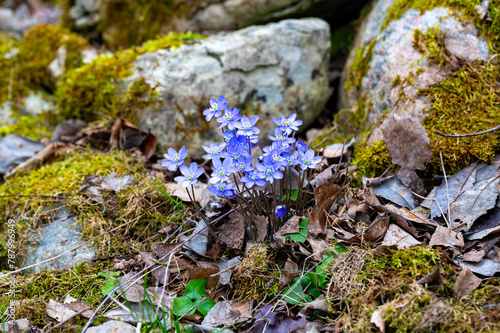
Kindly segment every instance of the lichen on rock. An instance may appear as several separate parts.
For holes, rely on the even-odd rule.
[[[383,114],[388,115],[398,114],[423,123],[430,138],[430,144],[436,157],[443,151],[446,167],[454,172],[465,166],[476,157],[489,162],[493,156],[500,151],[496,134],[490,134],[485,138],[449,140],[435,135],[434,130],[452,134],[472,133],[496,126],[500,121],[494,110],[498,104],[498,91],[495,72],[500,68],[495,57],[499,50],[500,24],[498,18],[500,14],[498,1],[491,1],[489,5],[489,19],[481,19],[476,10],[477,1],[468,0],[446,1],[422,1],[379,0],[360,28],[360,32],[343,75],[346,90],[341,96],[343,109],[335,119],[338,124],[354,118],[366,101],[371,100],[363,123],[354,123],[354,134],[358,135],[368,130],[368,144],[383,140],[381,125],[384,121]],[[387,14],[382,15],[382,10],[386,10]]]

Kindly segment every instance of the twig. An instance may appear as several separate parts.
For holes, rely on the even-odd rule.
[[[0,195],[0,197],[32,197],[45,198],[60,199],[67,200],[70,198],[59,196],[41,195],[23,195],[15,194],[13,195]]]
[[[446,134],[436,130],[434,130],[434,133],[444,137],[468,137],[477,136],[485,134],[498,130],[500,130],[500,125],[499,125],[495,127],[487,130],[474,133],[466,134]]]
[[[444,164],[441,150],[440,153],[440,159],[443,172],[446,186],[447,202],[447,204],[448,222],[449,220],[448,225],[449,229],[452,230],[451,223],[450,201],[449,198],[449,190],[448,186],[447,177],[444,166]]]
[[[52,331],[56,328],[63,325],[63,324],[67,322],[78,315],[88,310],[91,310],[90,306],[79,311],[67,318],[63,321],[54,326],[45,333],[48,333]]]

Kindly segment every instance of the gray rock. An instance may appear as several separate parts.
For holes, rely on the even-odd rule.
[[[11,134],[0,139],[0,174],[5,174],[21,163],[27,160],[46,147],[41,143],[15,134]]]
[[[311,18],[296,20],[287,20],[264,26],[252,26],[236,32],[218,34],[196,43],[182,45],[178,50],[161,50],[138,57],[134,64],[134,71],[128,80],[129,84],[142,78],[162,95],[164,106],[159,110],[144,110],[140,115],[140,127],[150,131],[156,135],[159,143],[164,146],[181,146],[185,144],[197,149],[196,153],[203,154],[200,144],[206,144],[211,140],[221,140],[216,129],[218,124],[213,119],[208,129],[202,114],[203,110],[209,107],[208,100],[224,95],[231,107],[237,107],[249,114],[259,114],[260,118],[258,125],[261,129],[261,133],[264,137],[274,125],[271,118],[284,114],[297,113],[298,119],[302,119],[305,127],[313,122],[324,106],[328,97],[328,71],[330,40],[329,25],[321,19]]]
[[[418,89],[427,88],[449,77],[450,69],[445,66],[440,67],[432,62],[424,55],[413,47],[415,29],[419,29],[425,34],[429,28],[439,27],[445,34],[444,45],[454,59],[463,61],[484,60],[489,57],[487,41],[481,36],[481,32],[470,22],[457,18],[457,13],[449,8],[438,7],[423,13],[414,9],[407,10],[400,19],[390,22],[384,30],[380,30],[387,14],[387,9],[393,5],[394,0],[379,0],[375,4],[371,12],[362,24],[346,66],[344,70],[342,84],[346,82],[351,64],[354,58],[357,48],[363,44],[367,45],[374,39],[373,55],[369,64],[369,69],[362,81],[360,90],[353,88],[341,95],[340,107],[348,109],[353,108],[361,97],[371,101],[366,126],[373,126],[387,109],[386,117],[396,114],[421,122],[427,115],[430,102],[426,96],[417,96]],[[393,81],[398,76],[402,80],[410,76],[414,77],[412,85],[393,85]],[[370,142],[381,140],[383,136],[379,126],[372,131]]]
[[[24,262],[24,267],[41,262],[59,255],[78,246],[84,242],[80,236],[81,226],[75,222],[75,217],[72,212],[65,208],[60,208],[57,211],[54,221],[42,229],[40,235],[35,235],[38,243],[37,249],[29,249]],[[35,273],[45,269],[63,270],[71,268],[76,264],[94,259],[96,255],[96,249],[88,245],[84,245],[59,257],[26,270],[26,273]]]

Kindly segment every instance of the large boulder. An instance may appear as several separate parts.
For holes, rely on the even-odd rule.
[[[240,108],[242,112],[251,115],[256,114],[260,116],[259,126],[264,135],[274,126],[271,118],[278,117],[281,113],[288,114],[295,112],[304,122],[304,126],[311,124],[321,111],[328,98],[328,72],[330,41],[329,25],[324,21],[316,18],[295,20],[287,20],[264,26],[253,26],[235,32],[218,34],[196,43],[181,45],[177,50],[165,49],[141,55],[135,61],[133,74],[127,79],[130,83],[143,80],[161,94],[163,104],[159,110],[153,108],[142,110],[139,117],[139,126],[154,133],[161,145],[178,147],[184,144],[201,152],[200,145],[210,140],[218,140],[217,124],[214,120],[210,126],[205,122],[202,112],[208,105],[209,99],[224,95],[230,106]]]
[[[492,55],[499,52],[498,8],[500,1],[492,1],[486,15],[473,5],[463,5],[451,6],[446,3],[423,5],[412,1],[405,3],[393,0],[378,0],[362,23],[343,73],[343,84],[345,88],[341,93],[340,104],[341,111],[336,121],[349,127],[353,134],[360,134],[369,127],[368,143],[383,140],[384,121],[394,115],[421,122],[427,130],[436,157],[441,149],[453,166],[455,162],[469,163],[473,156],[483,159],[491,158],[500,145],[496,138],[482,149],[488,153],[474,151],[461,144],[472,145],[471,139],[449,140],[437,135],[434,130],[450,133],[471,133],[492,127],[500,121],[497,108],[500,102],[496,81],[499,65]],[[483,144],[485,140],[481,138],[478,144]]]
[[[195,31],[199,32],[206,31],[237,30],[252,25],[269,23],[291,18],[318,17],[325,19],[334,26],[345,24],[358,16],[359,12],[369,0],[277,0],[273,1],[261,0],[214,0],[166,1],[141,2],[130,0],[76,0],[68,12],[68,16],[71,25],[75,30],[94,35],[98,39],[102,38],[108,47],[131,46],[153,38],[165,30],[178,32]]]

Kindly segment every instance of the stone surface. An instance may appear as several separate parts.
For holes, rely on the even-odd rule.
[[[197,149],[196,153],[202,154],[200,143],[207,144],[209,140],[219,140],[217,128],[218,123],[213,119],[209,129],[202,114],[204,109],[209,107],[208,99],[224,95],[231,107],[238,107],[244,113],[260,115],[258,124],[262,136],[266,135],[273,126],[272,117],[279,117],[280,113],[288,114],[295,112],[304,123],[304,127],[313,122],[324,106],[328,97],[328,71],[330,40],[329,24],[320,19],[311,19],[287,20],[264,26],[253,26],[235,32],[218,34],[193,44],[185,44],[176,50],[161,50],[138,57],[134,64],[134,71],[128,81],[132,83],[142,78],[162,95],[164,104],[160,110],[144,110],[140,116],[139,127],[156,135],[160,145],[178,147],[184,145]]]
[[[38,242],[38,246],[34,249],[30,248],[25,258],[24,267],[29,266],[59,255],[69,250],[74,248],[84,242],[80,237],[81,226],[75,222],[75,217],[67,208],[62,208],[57,210],[56,216],[54,221],[42,229],[40,235],[34,235]],[[84,261],[89,261],[95,258],[96,253],[94,248],[87,245],[83,245],[77,249],[67,253],[53,260],[41,264],[27,270],[26,273],[34,273],[46,269],[63,270],[71,268],[75,265]]]
[[[21,163],[27,160],[46,147],[41,143],[35,141],[15,134],[11,134],[0,139],[0,174],[5,174]]]
[[[426,96],[416,96],[419,88],[427,88],[445,79],[451,74],[447,66],[439,66],[433,63],[424,55],[413,47],[415,29],[419,29],[425,34],[429,28],[437,27],[446,34],[444,42],[446,48],[456,60],[463,61],[484,60],[489,57],[487,42],[473,25],[464,20],[458,19],[452,9],[439,7],[427,11],[423,13],[414,9],[410,9],[404,13],[400,19],[390,22],[384,30],[380,31],[388,10],[395,0],[379,0],[375,4],[371,12],[362,24],[344,71],[342,86],[347,80],[350,67],[355,57],[355,52],[363,43],[367,45],[375,39],[375,43],[368,71],[361,82],[361,89],[351,88],[348,92],[342,91],[340,107],[350,109],[362,98],[372,101],[368,112],[367,127],[375,124],[382,114],[387,110],[386,116],[397,114],[420,122],[427,114],[430,103]],[[398,75],[401,80],[414,75],[413,83],[406,85],[393,85],[394,80]],[[381,140],[383,136],[379,126],[372,131],[370,142]],[[405,97],[400,98],[403,92]]]

